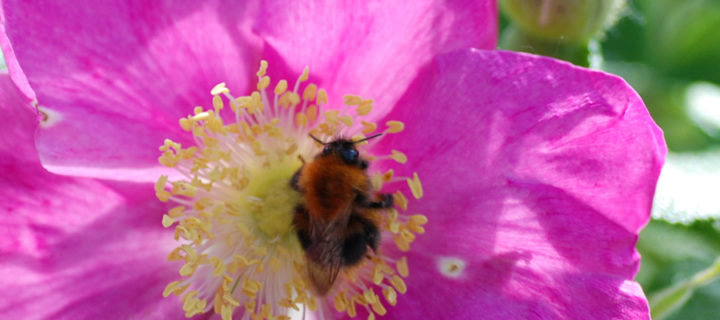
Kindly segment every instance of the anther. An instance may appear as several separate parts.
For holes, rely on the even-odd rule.
[[[420,199],[423,195],[423,191],[421,183],[417,173],[414,173],[412,179],[407,179],[408,186],[409,186],[411,190],[413,195],[416,199]]]
[[[214,96],[215,95],[217,95],[225,93],[229,93],[229,91],[226,87],[226,83],[225,82],[221,82],[212,88],[210,94]]]
[[[283,79],[278,82],[274,90],[274,93],[277,95],[281,95],[286,91],[288,86],[287,81]]]
[[[398,162],[399,163],[403,164],[407,162],[407,156],[403,153],[399,151],[395,150],[392,150],[392,154],[388,156],[390,158]]]
[[[403,123],[399,121],[389,121],[385,123],[388,128],[386,130],[387,133],[396,133],[400,132],[404,130],[404,123]]]
[[[357,96],[351,95],[347,95],[343,97],[344,101],[344,104],[351,106],[356,106],[360,104],[363,100],[362,98]]]

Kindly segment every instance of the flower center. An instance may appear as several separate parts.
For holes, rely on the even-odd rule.
[[[313,84],[306,85],[300,95],[300,85],[309,78],[306,69],[289,92],[286,80],[277,82],[272,94],[268,93],[270,78],[265,75],[267,64],[264,60],[258,73],[257,91],[236,99],[222,83],[212,89],[212,108],[196,107],[191,114],[179,121],[180,127],[192,134],[196,145],[186,147],[167,139],[161,147],[160,163],[177,170],[184,178],[173,181],[161,175],[154,188],[160,201],[177,204],[162,218],[163,227],[174,227],[174,238],[179,244],[168,256],[169,261],[183,261],[178,273],[182,278],[167,285],[162,295],[181,295],[182,306],[187,317],[212,310],[224,319],[231,319],[238,309],[247,319],[269,318],[288,319],[292,313],[310,314],[320,318],[332,318],[331,308],[354,317],[362,308],[372,317],[386,314],[386,305],[396,305],[398,295],[407,291],[404,279],[410,275],[406,258],[384,255],[384,249],[392,240],[399,251],[407,251],[417,234],[424,233],[425,216],[404,214],[409,200],[400,188],[392,195],[394,207],[363,208],[363,223],[375,223],[384,242],[375,250],[367,250],[367,255],[358,257],[362,261],[343,266],[329,291],[319,296],[308,277],[309,256],[303,249],[294,222],[299,207],[306,203],[308,196],[293,188],[291,181],[306,161],[312,161],[323,146],[309,138],[310,134],[324,140],[341,137],[358,142],[368,135],[377,133],[378,125],[361,119],[372,112],[372,101],[353,96],[345,96],[345,106],[335,109],[327,106],[327,93]],[[414,198],[419,199],[424,194],[418,176],[398,177],[393,170],[375,172],[370,169],[365,172],[374,192],[381,192],[384,185],[404,182]],[[388,155],[376,155],[371,152],[373,144],[382,143],[380,138],[355,144],[362,157],[371,161],[390,161],[398,165],[409,160],[402,152],[394,150]],[[394,134],[402,131],[404,124],[390,120],[382,134]],[[231,110],[224,109],[228,101]],[[384,304],[376,290],[384,297]]]
[[[246,191],[250,199],[247,204],[247,208],[251,215],[257,228],[261,231],[270,239],[281,236],[287,235],[292,229],[292,215],[287,213],[292,213],[297,205],[301,200],[300,194],[290,187],[289,181],[299,166],[297,159],[293,159],[286,157],[281,162],[266,168],[261,168],[255,173],[251,173],[250,176],[258,178],[251,179],[246,188]]]

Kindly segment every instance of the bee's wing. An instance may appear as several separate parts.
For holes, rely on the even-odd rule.
[[[325,295],[331,288],[336,279],[343,264],[342,255],[342,245],[341,240],[343,236],[343,230],[347,227],[347,223],[351,210],[351,206],[347,205],[328,225],[317,220],[312,222],[310,226],[310,236],[313,241],[306,251],[308,259],[307,267],[309,278],[318,294]]]
[[[341,266],[341,262],[339,255],[338,258],[327,264],[316,263],[310,259],[307,264],[308,276],[313,286],[319,295],[325,295],[332,287],[339,273]]]

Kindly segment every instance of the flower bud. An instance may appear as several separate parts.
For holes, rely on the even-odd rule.
[[[501,8],[511,21],[526,33],[540,39],[561,41],[566,43],[585,44],[600,34],[606,28],[610,26],[617,20],[618,14],[624,6],[625,0],[501,0],[500,4]]]

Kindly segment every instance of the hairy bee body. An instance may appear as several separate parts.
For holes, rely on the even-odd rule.
[[[392,206],[392,198],[388,195],[379,195],[379,201],[371,201],[372,184],[366,172],[369,163],[360,156],[354,145],[358,142],[341,138],[324,144],[323,150],[310,162],[303,165],[292,178],[291,185],[303,195],[304,202],[297,206],[294,213],[293,222],[299,241],[306,254],[308,277],[316,292],[323,296],[330,290],[342,268],[358,264],[367,255],[368,247],[375,252],[381,239],[377,223],[372,220],[369,210],[377,208],[387,208]]]

